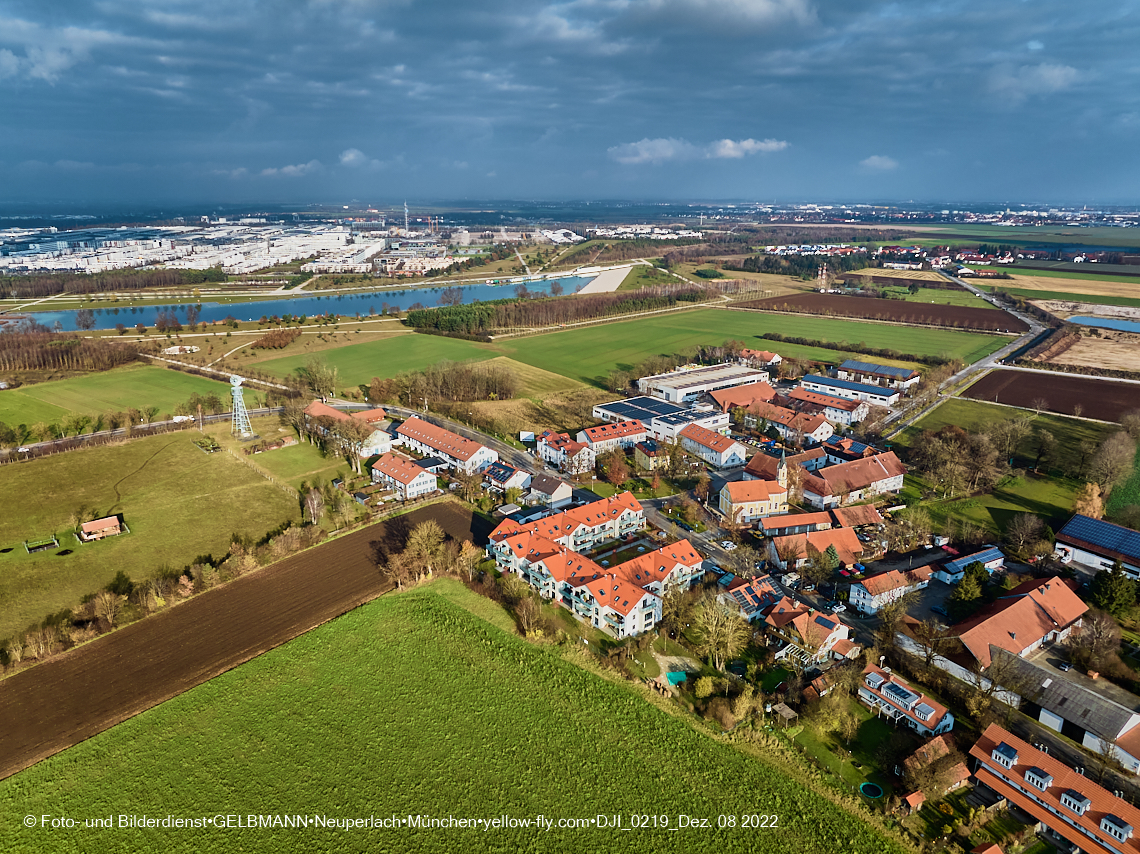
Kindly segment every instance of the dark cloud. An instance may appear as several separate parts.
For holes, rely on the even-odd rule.
[[[101,0],[9,1],[0,6],[0,162],[7,164],[0,199],[262,200],[501,197],[978,198],[1134,200],[1140,192],[1135,152],[1140,146],[1140,12],[1127,0],[1077,8],[1060,0],[1013,4],[966,0],[932,3],[814,0],[487,0],[477,3],[436,0]]]

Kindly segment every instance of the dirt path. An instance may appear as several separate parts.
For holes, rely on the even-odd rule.
[[[401,547],[410,529],[419,522],[434,517],[449,535],[485,544],[491,525],[454,504],[436,504],[361,530],[241,578],[0,681],[0,780],[237,666],[392,589],[379,574],[373,556],[375,548]]]

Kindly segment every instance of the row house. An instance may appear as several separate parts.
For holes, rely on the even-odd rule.
[[[748,450],[743,444],[720,433],[695,424],[690,424],[678,433],[684,450],[698,457],[708,464],[718,468],[726,468],[744,465],[748,457]]]
[[[822,468],[806,476],[803,481],[803,499],[805,504],[822,509],[827,509],[858,502],[882,493],[896,493],[901,491],[907,469],[892,451],[878,455]]]
[[[586,445],[594,452],[595,456],[616,449],[628,449],[647,438],[647,431],[640,420],[628,420],[615,423],[608,423],[584,429],[577,434],[577,441]]]
[[[413,417],[404,421],[396,430],[397,441],[426,456],[437,456],[444,460],[451,469],[469,474],[481,471],[498,460],[497,451],[417,417]]]
[[[866,419],[870,410],[869,404],[863,401],[851,400],[833,395],[810,391],[803,388],[796,388],[789,393],[788,398],[792,405],[802,412],[821,414],[834,424],[850,426]]]
[[[559,513],[523,524],[513,520],[504,520],[490,535],[492,547],[509,537],[524,533],[534,536],[540,536],[575,551],[585,551],[605,542],[617,539],[641,530],[645,527],[644,509],[629,491],[579,507],[569,508]]]
[[[858,700],[871,709],[883,714],[897,725],[907,726],[925,738],[953,730],[954,716],[943,705],[917,691],[888,669],[869,664],[863,669],[863,679],[858,688]]]
[[[371,478],[373,483],[382,484],[395,491],[398,500],[409,500],[437,491],[437,477],[406,457],[387,452],[371,465]]]
[[[587,473],[593,469],[596,461],[596,453],[592,447],[582,442],[573,440],[568,434],[546,431],[540,435],[536,443],[536,449],[539,456],[543,461],[555,466],[570,475],[577,475]]]

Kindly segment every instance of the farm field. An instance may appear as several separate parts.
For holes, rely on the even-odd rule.
[[[1042,276],[1035,273],[1033,275],[1019,274],[1011,274],[1011,279],[1002,281],[996,286],[1001,289],[1005,289],[1005,285],[1022,290],[1037,291],[1063,291],[1067,293],[1099,297],[1113,297],[1135,299],[1140,299],[1140,277],[1127,281],[1122,281],[1049,276]],[[1088,300],[1094,302],[1098,300]]]
[[[1140,297],[1134,298],[1115,296],[1092,295],[1085,293],[1081,293],[1047,290],[1035,290],[1013,287],[1003,287],[999,289],[1014,296],[1018,296],[1027,300],[1055,300],[1069,302],[1093,302],[1100,305],[1132,307],[1140,307]]]
[[[94,416],[111,411],[124,411],[129,408],[141,409],[153,405],[159,408],[160,418],[173,411],[176,405],[184,402],[194,393],[228,395],[228,387],[226,383],[154,366],[140,364],[54,381],[29,385],[0,392],[0,420],[13,426],[17,424],[58,423],[61,418],[71,414]]]
[[[738,304],[743,308],[883,320],[898,323],[920,324],[1001,332],[1023,332],[1028,330],[1027,324],[1008,313],[972,306],[919,302],[830,294],[811,293],[794,296],[781,296]]]
[[[1140,334],[1109,331],[1102,331],[1101,337],[1083,336],[1070,348],[1048,360],[1055,363],[1130,371],[1140,370]]]
[[[972,362],[1003,347],[1008,338],[959,331],[910,328],[837,319],[766,314],[755,312],[712,309],[700,309],[498,342],[496,346],[515,359],[593,385],[604,386],[607,373],[614,368],[630,369],[651,355],[674,353],[700,344],[719,343],[731,338],[745,341],[746,346],[778,350],[782,354],[836,363],[855,354],[821,348],[807,348],[759,339],[761,333],[768,332],[839,342],[861,342],[868,346],[890,348],[919,354],[948,355]]]
[[[843,275],[894,278],[906,280],[946,282],[946,278],[935,270],[898,270],[887,268],[865,268]]]
[[[20,511],[0,514],[0,547],[13,550],[0,555],[0,638],[5,638],[52,613],[78,604],[84,596],[105,587],[121,569],[137,581],[154,577],[163,566],[183,567],[202,554],[225,554],[234,532],[257,538],[286,520],[299,518],[298,502],[224,452],[207,455],[193,445],[190,431],[131,440],[118,445],[93,447],[5,466],[0,481],[0,504]],[[72,514],[84,506],[88,519],[121,512],[131,533],[80,546],[69,533]],[[73,549],[67,556],[51,550],[28,555],[22,542],[55,532],[61,537],[61,549]]]
[[[1010,268],[1011,274],[1017,277],[1049,278],[1074,280],[1082,280],[1091,286],[1101,282],[1132,283],[1140,293],[1140,267],[1135,267],[1136,275],[1120,274],[1116,275],[1093,272],[1099,265],[1092,265],[1091,271],[1087,264],[1084,270],[1076,270],[1061,268],[1055,269],[1027,268],[1014,266]]]
[[[892,298],[904,300],[908,302],[972,307],[994,311],[1002,310],[988,301],[967,290],[958,288],[951,289],[941,288],[920,288],[917,293],[910,293],[907,288],[891,287],[886,287],[885,290],[892,294]]]
[[[492,524],[450,501],[416,509],[412,513],[361,529],[220,586],[7,678],[0,693],[0,723],[6,736],[0,744],[0,779],[209,679],[355,607],[391,588],[375,569],[374,548],[401,547],[413,525],[430,518],[436,520],[450,536],[485,543]],[[181,777],[195,765],[190,759],[168,768]],[[297,673],[299,687],[307,677]]]
[[[949,398],[927,415],[893,439],[894,444],[909,447],[923,430],[936,431],[948,425],[957,425],[970,432],[981,430],[989,425],[1027,414],[1011,408],[961,398]],[[1032,427],[1050,431],[1057,440],[1061,461],[1065,465],[1076,462],[1081,444],[1097,445],[1113,431],[1113,426],[1044,412],[1033,416]],[[1036,460],[1038,446],[1034,435],[1029,435],[1018,447],[1016,465],[1023,468],[1031,467]]]
[[[1047,411],[1116,422],[1124,412],[1140,408],[1140,384],[1103,380],[1061,373],[1044,373],[999,369],[990,372],[963,392],[962,396],[977,400],[985,400],[1032,409],[1035,400],[1042,399],[1047,401]]]
[[[798,769],[745,753],[654,705],[632,686],[610,682],[564,659],[558,647],[532,645],[504,631],[501,613],[487,623],[488,604],[446,578],[426,587],[378,599],[0,784],[0,797],[20,804],[17,813],[66,815],[272,813],[336,816],[583,817],[642,814],[711,816],[713,827],[675,832],[635,830],[619,836],[622,852],[752,852],[761,844],[765,852],[888,854],[903,848],[815,790]],[[243,851],[273,851],[334,846],[340,850],[458,851],[586,851],[612,849],[615,830],[554,828],[536,845],[535,828],[336,830],[269,828],[242,835]],[[53,852],[88,850],[96,832],[101,850],[234,850],[233,831],[155,829],[103,832],[81,829],[52,831]],[[716,815],[766,812],[780,815],[779,831],[716,828]],[[10,830],[17,849],[36,849],[45,832],[16,826]]]

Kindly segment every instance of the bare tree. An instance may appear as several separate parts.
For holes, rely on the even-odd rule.
[[[1015,552],[1023,556],[1029,552],[1031,546],[1041,538],[1044,527],[1044,521],[1039,517],[1030,513],[1020,513],[1013,517],[1006,527],[1005,539]]]
[[[123,598],[117,594],[107,591],[101,591],[95,598],[94,603],[95,615],[106,622],[109,627],[113,627],[123,607]]]
[[[485,558],[485,553],[469,541],[464,540],[461,545],[457,560],[457,570],[467,575],[468,580],[473,581],[479,564]]]
[[[1089,472],[1091,480],[1101,486],[1103,493],[1107,495],[1118,484],[1128,479],[1132,474],[1136,452],[1136,444],[1126,432],[1120,431],[1105,439],[1100,445],[1090,463]]]
[[[736,608],[731,608],[717,598],[715,594],[708,594],[697,607],[694,614],[694,623],[700,638],[697,648],[703,656],[707,657],[716,669],[723,670],[725,662],[742,649],[748,642],[751,632],[747,623]]]
[[[913,626],[912,631],[915,639],[922,650],[924,663],[928,668],[932,666],[935,658],[945,649],[950,639],[948,628],[936,620],[928,618]]]
[[[319,523],[324,512],[325,504],[324,498],[321,492],[318,488],[310,488],[305,494],[304,500],[306,517],[311,524],[315,525]]]

